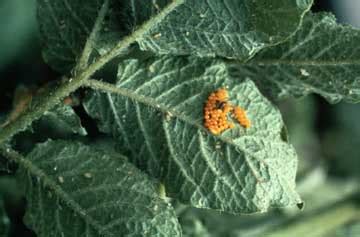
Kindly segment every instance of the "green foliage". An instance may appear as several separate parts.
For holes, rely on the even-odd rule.
[[[283,41],[297,29],[305,12],[309,10],[312,0],[290,1],[281,1],[270,4],[265,0],[259,1],[248,0],[239,2],[235,0],[223,2],[212,0],[206,1],[186,2],[159,24],[154,27],[138,40],[142,49],[164,54],[188,55],[193,54],[200,56],[220,56],[245,60],[251,57],[260,50],[268,46]],[[64,1],[57,1],[38,0],[39,7],[40,27],[45,44],[44,52],[45,60],[55,68],[61,71],[67,71],[73,68],[77,59],[81,54],[86,41],[90,34],[103,1],[98,0]],[[152,1],[143,1],[135,0],[122,2],[111,0],[107,19],[104,23],[99,37],[95,39],[96,54],[102,54],[112,47],[117,40],[131,32],[131,28],[141,24],[159,11],[170,0]]]
[[[150,50],[158,54],[195,55],[202,57],[213,57],[218,56],[243,60],[249,59],[256,53],[264,48],[278,43],[283,41],[297,29],[304,13],[309,10],[312,0],[288,1],[275,1],[271,3],[265,0],[256,1],[250,0],[239,1],[235,0],[222,1],[212,0],[208,1],[187,1],[175,11],[169,14],[165,21],[153,28],[142,38],[138,40],[141,48],[144,50]],[[147,4],[142,4],[132,9],[136,16],[136,9],[149,7],[143,5],[152,5],[148,0]]]
[[[260,93],[252,81],[236,82],[228,73],[226,65],[220,62],[181,57],[177,59],[165,57],[154,60],[150,59],[142,63],[136,60],[125,61],[119,65],[118,79],[116,83],[116,89],[107,93],[93,92],[84,103],[87,112],[99,121],[101,131],[112,134],[123,147],[128,149],[131,160],[148,173],[164,182],[168,195],[195,207],[216,209],[236,213],[248,213],[265,211],[270,207],[292,205],[302,202],[295,191],[295,176],[297,164],[295,150],[280,136],[284,125],[278,111]],[[225,132],[218,136],[211,134],[202,126],[203,104],[211,91],[224,86],[229,86],[230,101],[246,109],[253,126],[247,130],[239,125],[234,129]]]
[[[63,137],[70,136],[73,134],[77,134],[83,136],[87,135],[85,128],[81,125],[81,121],[71,106],[67,105],[62,105],[56,107],[50,111],[47,111],[43,116],[36,124],[35,130],[37,129],[45,131],[50,135],[50,133],[56,136]]]
[[[26,182],[26,195],[29,207],[25,219],[28,226],[35,230],[38,236],[83,236],[86,232],[86,236],[181,236],[181,231],[172,207],[158,196],[157,185],[144,174],[127,162],[126,158],[118,154],[109,153],[93,147],[98,145],[87,146],[80,143],[61,141],[49,141],[39,145],[25,158],[20,158],[21,167],[18,173],[19,179]]]
[[[57,69],[65,72],[70,70],[75,66],[77,57],[81,54],[87,38],[89,37],[91,30],[95,22],[98,10],[101,6],[101,1],[93,0],[89,1],[85,0],[81,1],[56,1],[38,0],[38,9],[39,25],[44,44],[45,43],[43,52],[45,61]]]
[[[274,101],[316,93],[332,102],[359,102],[360,60],[357,44],[360,30],[338,24],[332,15],[325,13],[318,14],[309,12],[312,0],[281,0],[277,1],[229,0],[180,0],[126,1],[104,0],[38,0],[38,20],[43,46],[44,60],[54,69],[64,74],[64,78],[31,94],[30,100],[20,106],[15,101],[13,111],[6,119],[0,113],[0,172],[8,172],[8,164],[12,165],[27,202],[24,223],[39,236],[243,236],[306,236],[312,233],[317,236],[324,236],[339,227],[352,221],[360,212],[350,196],[358,194],[356,175],[358,166],[350,172],[353,155],[343,169],[352,179],[329,179],[320,161],[319,142],[313,130],[314,100],[296,102],[289,100],[277,107]],[[220,88],[228,89],[230,103],[244,108],[251,123],[250,128],[244,128],[230,116],[236,126],[215,136],[204,125],[204,104],[211,93]],[[343,133],[336,131],[345,142],[349,133],[358,138],[359,130],[349,128]],[[76,91],[77,103],[64,104],[64,98]],[[297,207],[301,208],[304,201],[308,202],[308,210],[299,215]],[[105,67],[109,62],[117,66],[117,74]],[[231,214],[251,214],[260,212],[269,214],[237,217]],[[331,154],[342,155],[347,151],[340,148]],[[325,221],[332,225],[316,229]],[[300,152],[300,165],[294,147]],[[280,111],[286,116],[287,129]],[[271,211],[279,207],[290,209]],[[290,144],[288,130],[293,137]],[[0,219],[3,214],[0,204]]]
[[[316,93],[324,97],[330,102],[335,103],[341,100],[354,103],[359,102],[359,89],[360,83],[359,76],[359,63],[360,53],[357,45],[360,38],[360,31],[350,26],[344,26],[337,24],[334,16],[326,13],[316,14],[309,13],[305,16],[302,26],[296,34],[287,41],[274,47],[268,48],[258,54],[252,59],[246,63],[236,66],[239,77],[248,77],[256,81],[262,89],[276,98],[285,98],[291,96],[302,96],[311,93]]]

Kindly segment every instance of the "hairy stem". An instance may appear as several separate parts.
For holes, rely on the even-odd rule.
[[[51,109],[61,101],[65,97],[76,90],[84,84],[88,78],[90,78],[93,74],[99,70],[107,63],[116,57],[133,43],[140,38],[154,26],[163,20],[170,12],[183,3],[184,0],[174,0],[160,12],[155,16],[146,22],[131,34],[125,37],[111,50],[81,72],[77,74],[74,78],[62,84],[54,91],[50,92],[36,105],[32,108],[26,111],[15,120],[3,128],[0,132],[0,144],[8,140],[18,132],[27,128],[33,121],[38,119],[47,111]]]

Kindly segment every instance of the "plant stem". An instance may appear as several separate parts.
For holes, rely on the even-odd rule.
[[[31,109],[29,108],[15,120],[11,122],[0,131],[0,144],[8,140],[18,132],[27,128],[34,121],[38,119],[47,111],[51,109],[56,105],[64,98],[82,86],[86,81],[89,78],[96,72],[101,69],[104,65],[116,57],[124,50],[139,39],[153,27],[160,22],[172,11],[177,7],[182,4],[184,0],[174,0],[160,12],[155,16],[146,22],[131,34],[123,38],[115,47],[77,75],[72,79],[62,84],[54,91],[49,93],[36,105]]]

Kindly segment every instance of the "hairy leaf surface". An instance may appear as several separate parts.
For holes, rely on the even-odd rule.
[[[99,13],[105,0],[78,0],[74,1],[70,0],[37,0],[38,6],[38,14],[40,31],[44,43],[43,54],[46,62],[61,72],[68,72],[74,67],[84,48],[85,44],[91,33],[99,16]],[[94,40],[93,44],[96,50],[94,53],[98,55],[106,52],[127,33],[124,27],[119,26],[122,18],[121,13],[119,9],[123,9],[121,1],[116,1],[110,0],[110,5],[106,11],[107,17],[100,30]]]
[[[171,13],[164,21],[150,31],[148,35],[139,40],[140,47],[145,50],[150,50],[156,53],[164,54],[210,56],[219,56],[244,60],[249,58],[262,49],[266,47],[283,41],[297,29],[301,21],[303,14],[309,9],[312,2],[311,0],[305,0],[295,1],[289,0],[275,1],[259,0],[255,1],[251,0],[227,0],[223,1],[213,0],[201,0],[199,1],[187,0],[184,4]],[[150,5],[150,1],[142,1]],[[140,1],[130,1],[136,3]]]
[[[248,77],[256,81],[258,85],[275,97],[280,98],[284,98],[290,96],[302,96],[311,93],[317,93],[324,97],[329,101],[334,103],[343,100],[354,103],[360,101],[360,49],[358,46],[360,39],[360,31],[349,26],[344,26],[337,24],[333,15],[322,13],[324,14],[309,14],[304,18],[304,22],[300,30],[291,39],[284,43],[274,47],[269,48],[257,55],[251,60],[244,64],[235,66],[237,72],[240,77]]]
[[[172,207],[157,196],[157,188],[154,182],[126,161],[123,156],[84,145],[76,142],[56,141],[49,141],[37,146],[27,157],[28,162],[22,166],[19,174],[26,183],[26,195],[28,208],[25,219],[27,224],[35,231],[39,237],[46,236],[175,236],[181,236],[181,231]]]
[[[88,135],[85,129],[82,125],[80,119],[71,106],[67,105],[60,105],[51,110],[46,112],[36,124],[41,127],[40,129],[49,133],[64,137],[74,134],[82,135],[83,136]]]
[[[292,205],[301,201],[295,190],[295,177],[297,162],[295,151],[281,136],[284,125],[280,114],[267,99],[263,97],[252,82],[247,80],[242,83],[228,74],[227,64],[221,61],[201,60],[194,58],[181,57],[175,58],[163,57],[142,62],[135,60],[127,60],[120,64],[117,84],[103,89],[109,93],[97,91],[92,92],[85,103],[85,107],[90,116],[98,120],[100,129],[104,132],[112,134],[128,153],[133,162],[139,167],[165,183],[167,195],[178,198],[182,202],[201,208],[211,208],[236,213],[247,213],[265,211],[270,207]],[[253,126],[246,130],[238,124],[234,129],[226,131],[219,136],[214,136],[203,127],[203,106],[209,94],[220,87],[228,87],[231,98],[231,102],[246,109]]]
[[[50,1],[46,0],[37,0],[40,33],[43,39],[43,53],[45,61],[61,72],[66,72],[72,69],[84,46],[87,38],[90,34],[92,28],[95,22],[97,11],[100,7],[101,1],[91,0],[90,1],[86,0],[73,1],[67,0],[54,0]]]
[[[138,40],[142,48],[163,54],[194,54],[202,56],[221,56],[229,58],[247,59],[263,48],[281,42],[291,35],[298,27],[304,14],[310,7],[312,0],[286,0],[271,2],[264,0],[259,1],[247,0],[243,1],[231,0],[221,1],[213,0],[207,1],[203,0],[197,1],[188,1],[156,27],[145,37]],[[79,0],[75,1],[65,0],[38,0],[38,12],[41,34],[44,44],[44,59],[56,69],[62,72],[67,72],[72,69],[83,50],[97,19],[104,0]],[[93,40],[96,51],[93,55],[103,54],[112,48],[124,36],[129,34],[140,25],[158,13],[166,4],[172,2],[168,0],[150,1],[141,1],[137,0],[125,1],[110,0],[110,5],[107,11],[107,16],[101,26],[101,30]]]

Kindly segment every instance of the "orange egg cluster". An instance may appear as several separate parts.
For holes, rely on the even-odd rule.
[[[214,134],[219,134],[225,130],[234,127],[234,124],[228,122],[227,115],[232,109],[232,106],[228,102],[228,92],[224,89],[220,89],[210,94],[206,103],[204,110],[204,120],[205,118],[204,125],[209,131]]]
[[[247,118],[246,111],[240,107],[238,106],[237,105],[234,109],[233,113],[235,118],[243,127],[248,128],[250,127],[251,123],[249,119]]]
[[[230,122],[228,119],[228,113],[232,111],[234,116],[241,125],[247,128],[250,127],[250,121],[247,119],[245,111],[239,107],[234,107],[228,102],[229,96],[227,90],[222,88],[210,94],[204,108],[204,124],[207,129],[212,133],[216,135],[221,133],[226,130],[235,127],[234,123]]]

